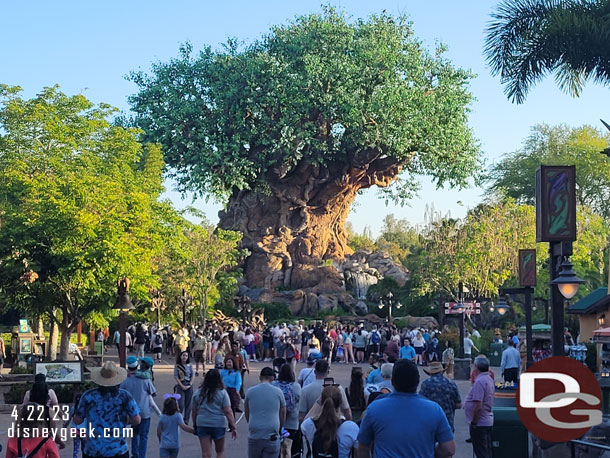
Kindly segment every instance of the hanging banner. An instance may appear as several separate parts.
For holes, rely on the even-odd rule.
[[[576,201],[575,166],[547,166],[541,165],[536,172],[536,242],[576,241]]]

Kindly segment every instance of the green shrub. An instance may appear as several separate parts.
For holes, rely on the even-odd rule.
[[[33,368],[29,367],[22,367],[17,364],[14,364],[9,373],[10,374],[33,374]]]
[[[584,345],[586,346],[587,350],[585,363],[588,368],[594,373],[596,373],[598,369],[597,366],[597,345],[591,342],[585,342]]]
[[[24,384],[18,383],[12,385],[8,393],[5,394],[5,402],[8,404],[22,404],[26,392],[31,389],[32,385],[33,384],[27,383]]]
[[[490,346],[493,342],[494,336],[494,329],[481,329],[480,331],[481,337],[477,339],[472,337],[475,344],[479,349],[481,354],[483,354],[489,357],[490,353]]]

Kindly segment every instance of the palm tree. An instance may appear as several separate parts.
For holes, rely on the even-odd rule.
[[[492,20],[486,30],[485,53],[493,74],[500,76],[508,98],[518,103],[522,103],[531,87],[548,74],[554,73],[558,86],[573,96],[578,96],[587,80],[592,80],[605,85],[610,83],[610,0],[503,0],[492,15]]]

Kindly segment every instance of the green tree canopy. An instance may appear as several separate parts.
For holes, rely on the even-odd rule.
[[[548,74],[554,73],[558,85],[572,95],[578,96],[588,79],[606,85],[610,84],[610,52],[608,48],[608,28],[610,24],[610,0],[504,0],[496,9],[487,30],[485,53],[493,74],[500,75],[507,96],[518,103],[522,103],[531,87]]]
[[[564,125],[550,126],[542,124],[534,127],[519,150],[505,155],[500,162],[492,166],[489,175],[490,189],[501,196],[508,196],[520,203],[535,204],[535,173],[540,164],[551,165],[559,165],[572,164],[576,165],[576,188],[578,204],[588,207],[606,218],[610,218],[610,159],[599,153],[609,144],[610,135],[588,126],[573,128]]]
[[[62,333],[61,357],[66,359],[70,335],[84,316],[93,311],[108,312],[116,296],[117,277],[128,276],[131,280],[133,298],[146,298],[149,288],[157,286],[153,260],[163,245],[163,239],[171,230],[163,217],[173,212],[168,204],[157,200],[162,190],[163,161],[160,149],[152,144],[144,149],[137,139],[138,131],[110,125],[109,119],[116,110],[105,104],[96,106],[82,95],[66,96],[57,87],[47,88],[30,100],[21,98],[19,87],[0,86],[0,288],[7,303],[14,304],[14,297],[21,298],[20,305],[39,312],[44,311],[50,319],[57,320]],[[37,274],[35,281],[24,279],[24,274],[31,271]]]
[[[443,46],[431,55],[414,36],[411,25],[404,17],[395,18],[385,14],[372,16],[367,20],[352,21],[331,7],[322,13],[298,17],[294,22],[273,28],[266,36],[244,47],[231,39],[219,52],[207,46],[196,56],[190,44],[182,45],[179,58],[153,65],[151,74],[136,72],[129,77],[141,90],[130,98],[136,124],[144,130],[144,140],[162,144],[166,161],[181,187],[224,200],[235,191],[246,189],[264,192],[304,164],[327,168],[337,164],[361,168],[365,173],[361,187],[390,184],[401,169],[405,177],[394,189],[394,198],[409,198],[414,187],[410,174],[429,174],[439,184],[463,185],[479,164],[478,148],[467,123],[468,107],[473,98],[467,87],[472,74],[453,66],[443,55]]]

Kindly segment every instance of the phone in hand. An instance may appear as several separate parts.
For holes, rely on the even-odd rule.
[[[324,379],[323,386],[331,386],[335,384],[334,379],[333,377],[325,377]]]

